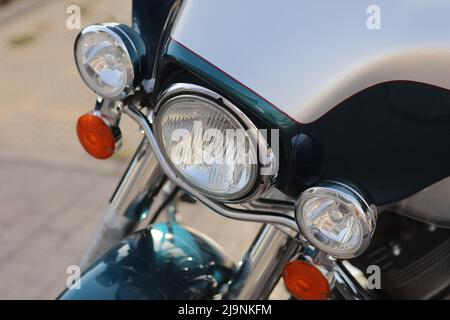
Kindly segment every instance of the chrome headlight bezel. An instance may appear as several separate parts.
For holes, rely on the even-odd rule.
[[[318,249],[336,258],[343,259],[349,259],[360,255],[366,250],[370,243],[376,226],[377,210],[375,206],[370,204],[361,193],[357,191],[353,188],[345,184],[334,181],[326,181],[304,191],[300,196],[295,214],[297,222],[302,236]],[[331,248],[317,240],[305,223],[303,209],[307,201],[315,197],[326,199],[334,199],[338,202],[341,201],[352,207],[353,215],[360,229],[361,238],[357,246],[351,249],[339,252],[335,249]]]
[[[182,83],[178,83],[171,86],[159,96],[152,118],[153,130],[163,155],[172,170],[187,184],[209,198],[226,203],[235,203],[246,202],[268,191],[273,184],[277,175],[276,173],[269,175],[260,175],[261,166],[258,153],[258,160],[256,164],[252,164],[252,177],[248,185],[239,192],[231,194],[214,194],[209,192],[200,186],[195,184],[190,181],[181,173],[178,170],[172,162],[166,151],[161,134],[162,129],[159,120],[163,114],[168,102],[185,97],[193,98],[208,102],[223,113],[232,118],[241,125],[244,130],[250,129],[249,133],[259,132],[254,123],[237,107],[232,103],[220,95],[206,88],[197,85]],[[260,143],[268,143],[259,135],[255,135],[250,138]],[[274,156],[272,166],[276,168],[278,160]]]
[[[106,99],[115,100],[121,100],[133,92],[135,87],[139,85],[144,74],[144,70],[146,53],[146,48],[142,39],[136,31],[124,24],[110,23],[103,23],[88,26],[81,30],[75,41],[74,50],[75,61],[79,74],[87,86],[98,95]],[[85,69],[80,64],[78,57],[78,51],[81,41],[85,37],[94,33],[105,33],[113,39],[115,45],[121,53],[126,70],[126,80],[120,88],[116,89],[113,93],[109,94],[103,92],[93,84]]]

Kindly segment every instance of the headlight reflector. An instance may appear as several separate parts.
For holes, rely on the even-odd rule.
[[[86,27],[79,34],[75,43],[75,58],[78,70],[85,83],[95,92],[102,97],[112,99],[119,99],[123,97],[129,89],[133,87],[140,75],[142,65],[141,60],[145,53],[145,47],[141,39],[134,30],[124,25],[114,24],[100,24]]]
[[[376,209],[375,206],[369,206],[362,196],[351,188],[339,183],[327,183],[311,188],[303,192],[300,198],[296,214],[297,221],[304,236],[317,248],[337,258],[346,259],[357,256],[363,252],[369,244],[375,228]]]
[[[156,135],[166,157],[178,174],[187,182],[211,198],[223,200],[233,200],[245,196],[255,185],[258,173],[258,168],[255,142],[255,138],[245,125],[231,112],[210,99],[192,94],[182,94],[169,99],[157,110],[156,121]]]

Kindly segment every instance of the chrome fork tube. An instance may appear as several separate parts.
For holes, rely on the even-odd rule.
[[[261,229],[250,248],[240,263],[236,274],[232,280],[228,290],[222,299],[229,300],[260,300],[267,299],[280,279],[284,266],[293,256],[299,249],[300,243],[293,237],[273,225],[265,224]]]
[[[82,258],[80,265],[83,270],[86,267],[101,255],[117,243],[136,229],[140,222],[141,204],[143,203],[148,206],[146,213],[150,215],[149,207],[154,196],[158,193],[165,178],[165,174],[161,169],[151,147],[147,141],[143,139],[134,156],[129,166],[110,201],[108,209],[89,246]]]

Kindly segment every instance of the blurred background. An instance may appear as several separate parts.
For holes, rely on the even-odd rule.
[[[107,208],[109,199],[141,138],[138,128],[128,119],[124,118],[121,127],[124,141],[122,150],[111,159],[104,161],[95,160],[87,155],[78,142],[75,132],[77,118],[93,108],[96,97],[83,83],[77,72],[73,58],[73,43],[79,30],[69,30],[66,26],[68,5],[78,5],[81,10],[81,27],[97,22],[114,21],[131,23],[131,0],[0,0],[0,299],[54,299],[65,287],[67,266],[79,263],[82,254]],[[222,245],[237,262],[251,242],[259,226],[255,224],[230,221],[208,211],[201,206],[183,203],[180,209],[182,221],[204,232]]]

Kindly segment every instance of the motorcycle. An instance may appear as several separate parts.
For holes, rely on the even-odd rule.
[[[98,96],[94,109],[77,120],[78,139],[89,154],[99,159],[109,159],[121,146],[120,119],[128,116],[138,124],[144,137],[110,201],[109,208],[82,260],[81,288],[67,288],[59,299],[267,299],[281,281],[293,299],[445,299],[450,297],[450,178],[450,91],[450,20],[446,17],[450,4],[442,1],[410,2],[403,6],[401,0],[379,1],[377,7],[363,1],[332,2],[231,0],[208,1],[186,0],[134,0],[132,25],[105,23],[86,26],[75,40],[75,60],[82,79]],[[238,265],[213,240],[177,221],[177,203],[183,198],[193,200],[226,218],[263,223],[260,231]],[[161,212],[168,212],[167,221],[161,223]]]

